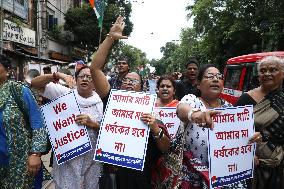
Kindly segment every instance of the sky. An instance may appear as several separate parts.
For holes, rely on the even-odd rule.
[[[192,27],[192,20],[188,21],[186,17],[188,13],[185,9],[190,0],[132,0],[132,9],[131,20],[134,25],[133,30],[126,43],[138,48],[146,53],[148,59],[159,59],[162,57],[162,53],[160,53],[160,48],[166,44],[166,42],[174,41],[178,43],[180,38],[180,33],[182,28]]]

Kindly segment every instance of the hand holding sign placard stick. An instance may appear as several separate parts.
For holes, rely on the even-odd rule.
[[[92,149],[92,148],[86,128],[78,125],[76,122],[76,115],[80,114],[80,110],[78,105],[76,99],[74,92],[70,92],[60,97],[41,107],[41,110],[43,114],[44,120],[48,130],[51,142],[55,155],[58,164],[64,163],[64,162],[76,157]]]
[[[154,118],[149,114],[144,113],[151,113],[156,99],[156,95],[152,95],[145,93],[132,92],[112,90],[109,99],[108,103],[101,126],[99,137],[96,148],[95,160],[101,161],[107,163],[139,170],[143,170],[149,134],[149,126],[144,124],[149,124],[155,134],[159,134],[160,130],[156,125]]]

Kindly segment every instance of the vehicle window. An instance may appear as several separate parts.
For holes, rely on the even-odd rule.
[[[259,84],[257,72],[256,63],[254,66],[250,66],[246,68],[247,70],[246,69],[246,74],[244,80],[244,82],[243,91],[246,92],[255,88],[259,86]]]
[[[227,88],[234,89],[238,89],[238,88],[240,81],[240,76],[242,71],[242,67],[239,67],[236,66],[232,67],[227,67],[227,71],[225,81],[224,87]]]

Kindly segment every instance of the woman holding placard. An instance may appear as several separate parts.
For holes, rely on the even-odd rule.
[[[53,178],[56,189],[71,188],[75,189],[80,188],[88,189],[99,188],[99,178],[101,175],[102,163],[93,161],[93,156],[95,152],[95,148],[98,134],[99,122],[103,114],[103,103],[95,91],[90,72],[90,68],[86,66],[83,66],[75,73],[76,89],[72,89],[75,83],[73,77],[57,72],[57,73],[42,75],[35,78],[31,81],[31,85],[42,92],[44,97],[52,100],[62,95],[74,90],[76,98],[80,107],[82,114],[76,116],[75,120],[77,124],[87,126],[88,135],[89,135],[92,146],[92,150],[86,153],[68,161],[61,165],[53,164]],[[70,88],[51,82],[60,79],[64,80]]]
[[[231,105],[219,97],[223,89],[223,76],[217,68],[213,65],[202,65],[197,78],[198,82],[197,87],[199,91],[199,95],[197,96],[190,94],[183,97],[177,108],[177,112],[178,116],[182,122],[181,128],[184,127],[184,132],[183,159],[181,185],[181,189],[191,188],[192,189],[205,189],[209,188],[208,161],[208,154],[207,133],[208,129],[213,129],[213,124],[212,117],[220,112],[207,109],[214,108],[223,108]],[[222,188],[228,188],[232,189],[236,188],[241,189],[245,189],[246,187],[245,180]]]
[[[144,114],[141,118],[141,120],[150,127],[150,132],[145,160],[144,167],[143,171],[135,170],[122,167],[117,167],[116,178],[116,185],[111,188],[124,189],[151,189],[151,170],[153,165],[161,153],[162,151],[166,151],[168,149],[170,141],[165,128],[159,126],[156,121],[154,117],[150,114]],[[123,17],[119,16],[113,25],[105,39],[99,47],[92,61],[91,68],[91,73],[96,90],[99,95],[102,99],[106,105],[109,99],[110,91],[110,85],[107,79],[102,70],[106,61],[107,56],[113,44],[117,40],[124,39],[128,37],[121,35],[125,25]],[[129,72],[122,80],[122,84],[120,89],[122,90],[140,92],[142,91],[142,78],[138,74],[134,72]],[[106,189],[105,183],[101,186]]]

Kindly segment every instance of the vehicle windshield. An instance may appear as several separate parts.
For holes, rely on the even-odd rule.
[[[239,88],[240,78],[240,77],[242,70],[243,67],[241,66],[233,66],[231,67],[227,67],[227,71],[225,80],[225,84],[224,87],[226,88],[233,89],[237,89]]]

